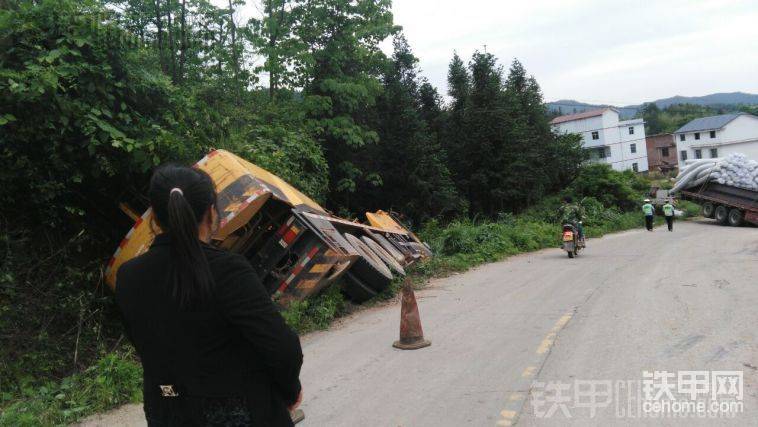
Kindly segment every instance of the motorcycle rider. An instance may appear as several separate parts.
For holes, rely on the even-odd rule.
[[[563,224],[572,224],[577,231],[578,235],[578,241],[582,248],[585,246],[583,225],[582,224],[584,216],[584,209],[578,204],[573,203],[573,200],[571,196],[565,196],[562,204],[559,209],[559,217]]]

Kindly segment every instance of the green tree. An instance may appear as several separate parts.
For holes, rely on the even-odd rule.
[[[641,115],[645,122],[646,131],[646,135],[653,135],[661,133],[663,130],[663,125],[660,117],[661,111],[655,103],[645,103],[641,110]]]
[[[534,77],[528,75],[526,70],[518,60],[513,60],[505,85],[506,98],[509,106],[509,147],[505,150],[506,156],[511,156],[508,180],[500,186],[506,189],[506,198],[510,203],[523,207],[535,203],[547,193],[560,190],[574,178],[586,156],[586,152],[581,149],[581,139],[574,136],[559,136],[554,134],[550,127],[547,111],[539,85]]]
[[[377,108],[379,143],[369,147],[373,168],[379,172],[383,185],[379,187],[369,187],[360,191],[363,196],[361,205],[373,209],[390,207],[418,221],[441,216],[459,214],[464,206],[458,196],[447,166],[447,157],[433,128],[439,125],[441,112],[439,94],[428,84],[419,80],[417,67],[418,59],[414,56],[405,37],[401,34],[395,36],[393,43],[394,49],[391,65],[385,74],[382,94],[377,101]]]
[[[467,107],[469,102],[471,79],[465,64],[455,52],[449,66],[447,78],[448,91],[451,101],[447,112],[448,120],[444,128],[443,146],[450,156],[451,161],[449,167],[459,190],[464,197],[468,198],[468,192],[465,188],[463,181],[467,175],[467,170],[471,167],[466,164],[463,157],[466,152],[467,141],[469,137],[466,133]]]
[[[398,30],[393,23],[389,0],[298,0],[299,18],[295,31],[297,36],[307,47],[308,54],[300,58],[297,65],[303,69],[300,86],[304,88],[305,103],[319,138],[322,142],[330,167],[330,203],[351,209],[350,199],[360,185],[382,185],[378,171],[364,170],[357,166],[356,159],[366,154],[362,152],[367,145],[378,143],[378,133],[370,126],[371,112],[382,90],[379,77],[387,65],[387,59],[379,47],[379,43]]]
[[[502,84],[502,68],[497,65],[494,55],[487,53],[475,52],[469,64],[471,79],[471,85],[468,104],[466,105],[464,126],[465,142],[461,147],[463,151],[460,155],[463,161],[464,173],[458,179],[465,190],[473,211],[493,215],[503,208],[504,192],[497,182],[502,176],[510,173],[508,164],[504,154],[504,146],[508,123],[506,121],[506,107]]]
[[[14,7],[0,11],[0,40],[7,47],[0,58],[0,109],[3,113],[0,155],[5,166],[0,173],[0,201],[6,208],[24,210],[24,217],[59,224],[67,217],[106,211],[116,205],[115,200],[129,192],[138,193],[138,187],[151,167],[167,159],[192,159],[200,155],[202,143],[177,122],[186,112],[186,103],[176,97],[170,82],[157,66],[154,56],[129,34],[109,21],[107,13],[94,3],[76,3],[64,0],[44,0],[38,3],[20,2]]]
[[[538,83],[517,60],[513,62],[504,81],[501,68],[492,54],[475,52],[466,70],[459,57],[454,56],[449,69],[448,80],[452,99],[445,134],[446,144],[451,154],[450,168],[453,172],[459,191],[465,195],[471,206],[471,213],[493,216],[501,212],[519,211],[536,202],[549,193],[559,190],[574,178],[585,157],[580,140],[575,136],[560,136],[553,133],[549,125],[547,112]]]
[[[301,14],[305,9],[303,5],[298,5],[292,0],[262,0],[263,12],[261,17],[251,19],[247,34],[255,51],[265,58],[265,62],[254,71],[268,74],[268,86],[269,98],[273,100],[279,88],[293,89],[303,81],[302,73],[304,72],[303,65],[306,46],[295,34],[295,29]]]

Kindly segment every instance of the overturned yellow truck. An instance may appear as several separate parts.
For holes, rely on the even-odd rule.
[[[349,298],[356,302],[368,300],[387,288],[394,276],[405,275],[404,268],[422,258],[431,256],[431,250],[392,215],[382,211],[366,214],[368,225],[334,216],[314,201],[277,176],[225,150],[214,150],[196,163],[196,167],[208,173],[215,183],[221,222],[213,241],[216,246],[242,255],[249,261],[274,300],[283,305],[306,298],[320,291],[342,277],[342,289]],[[108,264],[105,274],[108,285],[115,289],[118,267],[126,261],[145,252],[152,242],[157,229],[149,208],[135,223],[122,241]]]

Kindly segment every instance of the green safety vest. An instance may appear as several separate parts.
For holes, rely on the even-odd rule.
[[[662,209],[663,211],[665,216],[673,216],[674,214],[674,208],[671,204],[667,203],[663,205]]]
[[[647,203],[642,206],[642,209],[646,216],[650,216],[654,214],[654,208],[651,204]]]

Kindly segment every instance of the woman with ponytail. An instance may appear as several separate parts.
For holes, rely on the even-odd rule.
[[[217,226],[216,195],[211,178],[201,170],[168,164],[155,171],[150,183],[149,196],[155,222],[160,231],[149,250],[121,266],[117,277],[116,302],[123,315],[126,332],[140,356],[144,373],[144,408],[148,426],[291,426],[290,412],[298,406],[302,397],[299,374],[302,363],[302,353],[298,337],[285,323],[248,262],[241,256],[222,251],[210,245],[210,239]]]

